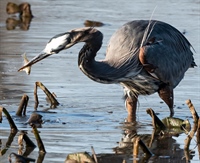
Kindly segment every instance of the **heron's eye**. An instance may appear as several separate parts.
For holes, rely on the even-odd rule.
[[[71,37],[67,37],[66,39],[67,43],[71,43],[72,41]]]
[[[84,35],[88,35],[90,33],[88,31],[84,31],[83,34]]]
[[[146,45],[150,45],[154,43],[155,41],[155,37],[152,38],[151,38],[147,41]]]

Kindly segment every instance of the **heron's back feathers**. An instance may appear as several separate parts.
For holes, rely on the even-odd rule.
[[[168,84],[174,88],[181,80],[189,67],[194,67],[195,64],[192,51],[190,50],[191,46],[189,42],[177,29],[166,23],[158,21],[152,20],[153,21],[144,20],[135,21],[129,22],[124,25],[118,30],[112,36],[108,45],[105,61],[117,69],[122,69],[124,69],[124,76],[130,75],[133,71],[132,75],[137,75],[137,73],[140,73],[141,65],[150,73],[157,77],[161,81]],[[150,22],[149,29],[147,27]],[[145,37],[145,30],[147,34]],[[120,70],[120,74],[122,71]]]

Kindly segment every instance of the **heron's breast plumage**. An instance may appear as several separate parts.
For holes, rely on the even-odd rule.
[[[132,76],[127,76],[121,79],[120,85],[121,84],[123,86],[126,93],[126,94],[130,96],[135,95],[149,95],[154,93],[158,91],[161,84],[163,83],[160,80],[153,76],[149,74],[143,69],[142,69],[139,74],[131,77]]]

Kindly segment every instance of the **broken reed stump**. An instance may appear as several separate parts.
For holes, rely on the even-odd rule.
[[[95,162],[96,163],[98,163],[97,157],[94,149],[92,145],[91,147],[92,153],[93,158]]]
[[[200,158],[200,117],[198,121],[198,126],[196,135],[197,139],[197,143],[199,155],[199,160]]]
[[[4,107],[0,106],[0,111],[2,116],[2,111],[4,113],[9,123],[11,130],[11,132],[17,132],[18,130],[18,129],[15,124],[12,118],[9,113]],[[2,119],[1,117],[0,119]]]
[[[14,3],[10,2],[8,2],[6,8],[7,15],[8,14],[14,14],[18,13],[21,15],[19,15],[21,18],[26,17],[31,17],[31,18],[33,17],[31,9],[31,5],[29,3],[25,2],[18,5]]]
[[[28,104],[29,98],[25,93],[22,97],[21,101],[16,113],[17,116],[22,116],[22,111],[24,116],[26,115],[26,109]]]
[[[95,163],[93,159],[88,152],[76,152],[78,153],[74,153],[68,154],[68,155],[65,161],[65,163]],[[99,158],[100,160],[98,161],[102,163],[103,161],[102,162],[100,158]]]
[[[189,108],[191,113],[194,120],[193,126],[191,131],[190,132],[184,142],[185,142],[184,149],[185,154],[187,162],[188,161],[190,160],[189,153],[189,149],[190,143],[196,132],[197,132],[197,136],[199,134],[198,131],[198,124],[199,126],[198,122],[199,124],[198,120],[199,122],[199,117],[195,109],[195,108],[192,103],[191,100],[187,100],[186,103],[187,104]]]
[[[6,10],[7,14],[15,14],[20,12],[19,6],[17,4],[10,2],[8,2],[7,5]]]
[[[197,123],[193,123],[193,128],[192,129],[185,140],[184,141],[184,151],[186,159],[188,162],[190,160],[189,153],[190,153],[189,150],[190,143],[194,136],[197,130]]]
[[[189,98],[186,102],[186,103],[188,106],[193,117],[194,121],[194,123],[198,123],[199,117],[195,109],[195,108],[190,99]]]
[[[84,24],[86,28],[87,27],[100,27],[104,25],[104,23],[97,21],[89,20],[85,20]]]
[[[33,124],[31,124],[32,129],[37,142],[38,148],[39,148],[39,152],[46,153],[46,151],[43,143],[38,131],[36,126]]]
[[[34,94],[35,102],[35,111],[37,108],[39,103],[38,99],[37,90],[38,87],[42,89],[45,94],[46,94],[49,99],[51,104],[51,108],[54,108],[59,105],[59,103],[56,99],[52,93],[50,93],[50,91],[40,82],[35,82]]]
[[[148,115],[149,114],[152,118],[152,122],[154,129],[160,128],[158,129],[162,130],[165,130],[166,128],[166,127],[163,123],[156,115],[154,111],[150,108],[149,107],[146,111]]]

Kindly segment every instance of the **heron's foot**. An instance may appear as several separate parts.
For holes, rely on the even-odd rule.
[[[135,122],[136,120],[136,114],[137,100],[138,99],[134,98],[127,97],[125,103],[127,110],[128,114],[127,121],[130,122]]]

